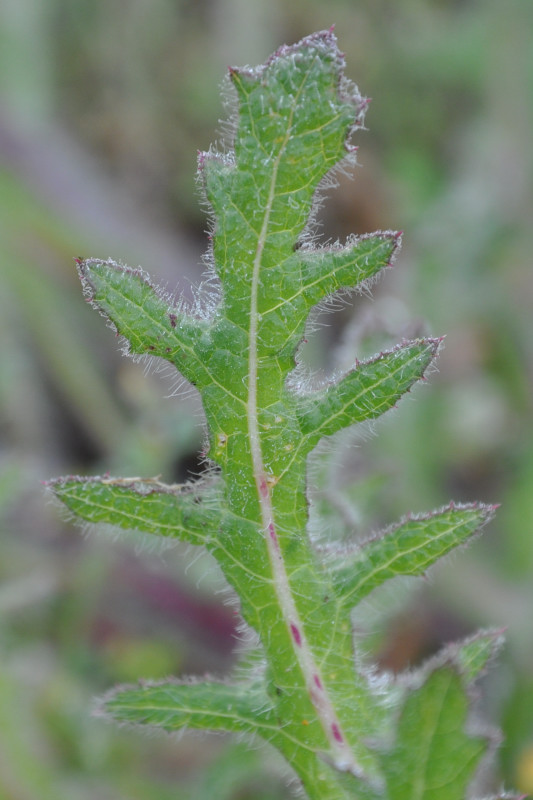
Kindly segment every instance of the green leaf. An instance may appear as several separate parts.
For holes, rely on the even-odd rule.
[[[198,483],[175,487],[162,484],[157,480],[142,480],[138,478],[117,478],[105,477],[85,478],[71,477],[49,482],[48,486],[52,492],[77,518],[92,524],[106,524],[126,530],[134,530],[189,542],[196,545],[204,543],[217,518],[217,488],[215,483]]]
[[[439,339],[418,339],[356,365],[337,381],[309,393],[297,389],[296,355],[314,306],[337,292],[362,291],[394,259],[400,236],[389,231],[349,239],[343,244],[315,247],[313,221],[319,189],[331,181],[331,171],[355,162],[350,137],[361,124],[366,103],[344,75],[344,61],[331,31],[323,31],[279,50],[262,67],[229,70],[238,101],[227,151],[199,154],[199,176],[212,214],[210,247],[206,260],[220,283],[214,301],[195,305],[193,314],[152,285],[145,274],[108,260],[86,259],[78,266],[87,297],[128,343],[129,353],[167,358],[199,390],[206,417],[212,477],[182,488],[136,478],[62,479],[51,486],[56,496],[80,519],[203,545],[210,551],[239,599],[242,619],[253,630],[254,654],[229,681],[173,682],[119,688],[103,701],[103,711],[119,720],[173,730],[190,727],[259,734],[281,750],[310,800],[378,800],[383,786],[386,800],[461,798],[487,742],[464,733],[468,704],[465,689],[482,671],[495,646],[490,633],[461,643],[416,675],[415,687],[403,693],[399,684],[369,672],[354,651],[351,611],[371,590],[397,575],[421,575],[443,555],[468,541],[491,515],[493,508],[476,505],[452,506],[424,517],[411,517],[360,547],[318,549],[311,544],[307,455],[321,440],[351,425],[380,417],[423,377],[438,351]]]
[[[480,631],[464,640],[446,648],[444,652],[447,659],[454,662],[458,667],[467,685],[473,683],[483,675],[488,664],[503,645],[504,639],[502,630],[490,630],[488,631]]]
[[[182,683],[175,680],[155,683],[146,682],[138,687],[120,687],[112,691],[100,703],[97,713],[106,714],[121,722],[149,725],[172,731],[188,728],[198,728],[245,733],[255,732],[264,727],[266,734],[274,727],[269,701],[262,688],[244,683],[237,686],[210,681]]]
[[[78,271],[86,297],[112,325],[116,332],[127,340],[130,354],[159,356],[171,362],[193,383],[205,377],[205,368],[196,355],[196,348],[199,338],[204,335],[207,327],[205,321],[193,318],[172,304],[162,291],[153,286],[144,272],[139,269],[133,269],[110,260],[105,261],[91,258],[78,261]]]
[[[295,254],[294,260],[298,262],[297,268],[302,272],[301,289],[308,305],[314,305],[324,298],[344,288],[351,289],[356,288],[360,290],[384,268],[391,265],[400,243],[400,234],[392,232],[380,232],[358,237],[350,237],[345,246],[324,247],[314,250],[302,249]],[[294,298],[290,297],[283,302],[294,302]]]
[[[334,577],[336,594],[353,605],[357,604],[374,589],[390,579],[400,575],[416,576],[424,574],[429,567],[452,550],[470,540],[492,516],[494,511],[493,507],[479,504],[467,505],[452,505],[438,512],[410,518],[361,545],[349,550],[341,551],[333,550],[330,555],[330,565]]]
[[[306,446],[310,449],[323,437],[334,433],[353,424],[378,417],[395,405],[402,395],[409,391],[413,384],[422,377],[438,351],[439,340],[428,339],[407,343],[368,361],[359,364],[339,381],[323,390],[298,399],[296,411],[301,430],[307,438]]]
[[[477,767],[489,744],[487,736],[467,734],[469,706],[469,699],[456,669],[447,666],[436,669],[421,686],[409,692],[403,706],[397,724],[394,743],[390,749],[381,755],[388,800],[464,800],[467,788],[474,776]]]
[[[242,289],[249,296],[249,285],[243,286],[243,280],[252,276],[258,239],[262,242],[261,261],[266,274],[293,254],[294,241],[307,224],[314,200],[314,191],[326,173],[348,156],[346,141],[361,115],[365,105],[356,88],[345,81],[339,84],[344,61],[330,33],[323,32],[301,41],[295,48],[282,48],[262,67],[255,69],[230,69],[230,76],[238,96],[239,116],[234,145],[234,157],[211,153],[202,154],[200,164],[207,196],[217,220],[214,241],[215,268],[228,292],[227,301],[233,301]],[[278,281],[263,281],[264,299],[279,300]],[[296,286],[300,282],[294,270],[289,270]]]
[[[304,240],[303,247],[293,254],[292,248],[284,258],[280,253],[279,261],[267,270],[269,281],[278,281],[279,293],[262,299],[261,312],[267,328],[273,329],[280,325],[286,325],[285,321],[293,317],[296,323],[291,336],[286,339],[283,350],[291,356],[302,335],[304,321],[310,309],[320,301],[336,293],[348,290],[361,291],[368,288],[369,284],[381,270],[391,265],[400,243],[400,235],[393,232],[380,232],[370,235],[349,238],[345,245],[337,244],[331,247],[310,248]],[[269,343],[264,336],[265,345]]]
[[[501,630],[478,631],[478,632],[462,640],[448,644],[419,668],[410,672],[408,681],[411,685],[422,684],[427,680],[427,676],[439,668],[453,666],[460,675],[465,688],[470,690],[485,672],[488,664],[503,645],[504,640]]]

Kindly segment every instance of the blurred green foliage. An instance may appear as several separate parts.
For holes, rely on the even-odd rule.
[[[182,550],[134,554],[128,543],[78,537],[43,500],[38,481],[59,473],[111,471],[180,480],[201,469],[198,403],[171,382],[121,358],[109,332],[83,302],[71,258],[78,255],[111,256],[142,264],[171,290],[197,283],[206,221],[195,190],[195,151],[209,146],[222,111],[217,88],[228,64],[260,63],[277,46],[333,24],[353,77],[374,101],[366,117],[373,137],[359,136],[361,169],[352,183],[343,177],[320,217],[325,238],[390,227],[407,231],[399,264],[376,289],[373,302],[357,297],[353,307],[320,319],[330,326],[311,336],[305,357],[315,368],[329,371],[364,352],[417,333],[448,334],[440,370],[410,404],[378,426],[379,437],[348,442],[334,475],[317,472],[317,492],[335,493],[339,525],[366,532],[413,508],[430,508],[451,498],[503,503],[489,533],[458,560],[438,570],[423,596],[407,585],[369,605],[368,642],[392,670],[418,661],[442,642],[482,625],[507,626],[508,650],[488,679],[490,704],[482,713],[504,721],[501,776],[505,783],[533,794],[533,279],[532,274],[533,6],[529,0],[294,0],[290,3],[266,0],[131,0],[4,0],[0,9],[0,623],[0,795],[8,800],[159,798],[269,800],[289,796],[275,757],[222,739],[145,739],[89,718],[90,698],[112,683],[149,675],[225,670],[231,662],[232,612],[219,604],[220,580],[211,563],[197,562],[186,572]],[[406,610],[401,617],[395,611],[400,594]]]

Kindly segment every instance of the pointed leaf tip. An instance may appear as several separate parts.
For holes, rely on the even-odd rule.
[[[388,580],[400,575],[420,576],[445,555],[470,541],[493,516],[492,507],[478,504],[455,505],[451,504],[438,511],[427,514],[406,517],[397,525],[387,529],[373,538],[336,557],[332,553],[331,566],[338,594],[352,605],[356,605],[373,590]]]
[[[128,531],[135,531],[202,545],[212,529],[220,520],[216,484],[199,481],[195,484],[178,487],[167,486],[155,479],[125,478],[119,479],[108,477],[85,478],[67,477],[50,482],[49,487],[57,499],[78,519],[91,524],[104,524]]]
[[[331,435],[344,428],[363,421],[375,419],[394,407],[400,398],[408,392],[416,382],[423,379],[428,368],[436,357],[441,342],[437,339],[421,339],[404,343],[389,351],[385,351],[370,360],[356,363],[356,367],[336,383],[297,399],[297,413],[301,429],[307,437],[306,447],[310,449],[323,437]]]
[[[228,731],[242,733],[261,732],[262,725],[270,721],[269,716],[270,703],[267,694],[261,685],[242,684],[238,686],[221,682],[194,680],[185,681],[172,680],[157,682],[145,682],[141,685],[117,687],[98,702],[98,713],[124,723],[148,725],[170,731],[186,728]]]
[[[115,332],[126,340],[128,354],[158,356],[172,363],[190,381],[195,384],[207,381],[205,366],[196,353],[197,342],[209,325],[208,321],[197,319],[173,306],[160,288],[152,284],[145,272],[139,268],[134,269],[110,259],[104,260],[90,258],[83,261],[77,266],[84,293],[87,299],[108,321]]]
[[[426,676],[422,684],[408,691],[398,719],[395,741],[391,748],[381,756],[388,791],[387,796],[390,800],[411,800],[415,796],[421,800],[464,800],[466,789],[473,780],[481,759],[490,745],[491,735],[472,732],[470,722],[470,701],[457,670],[448,665],[439,667]]]
[[[447,666],[457,670],[460,675],[465,687],[469,689],[484,675],[489,664],[496,656],[504,644],[504,637],[501,629],[479,630],[474,634],[459,641],[450,643],[443,648],[434,656],[429,659],[418,669],[410,673],[409,679],[413,684],[422,683],[424,678],[438,668]]]
[[[489,664],[496,656],[503,646],[505,638],[503,629],[481,630],[465,640],[447,648],[448,653],[458,666],[467,684],[471,684],[484,675]]]

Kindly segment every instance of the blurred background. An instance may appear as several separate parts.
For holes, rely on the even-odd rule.
[[[533,216],[532,179],[533,105],[533,3],[525,0],[234,0],[2,0],[0,15],[0,796],[4,800],[279,800],[289,797],[284,770],[273,753],[222,737],[153,738],[114,728],[90,716],[92,698],[117,682],[195,673],[223,674],[233,665],[234,620],[220,596],[221,580],[210,561],[180,550],[136,549],[132,543],[79,534],[47,501],[40,481],[65,473],[161,476],[176,482],[197,474],[203,437],[199,401],[185,391],[174,393],[174,378],[122,358],[114,336],[81,297],[73,256],[111,256],[145,268],[157,282],[191,296],[200,278],[206,223],[195,184],[196,152],[215,142],[224,113],[218,89],[229,65],[259,64],[277,47],[335,23],[348,74],[373,101],[356,142],[360,148],[355,180],[343,179],[319,214],[324,240],[391,227],[406,231],[401,256],[373,293],[326,317],[303,353],[311,368],[327,373],[407,336],[447,334],[438,372],[393,414],[376,425],[377,436],[344,437],[340,453],[317,464],[314,500],[340,536],[364,535],[410,511],[425,511],[451,500],[502,503],[496,519],[472,547],[433,571],[430,581],[405,583],[373,599],[356,622],[366,650],[392,671],[416,665],[445,642],[487,626],[506,627],[507,646],[485,681],[480,713],[504,729],[494,780],[533,794]]]

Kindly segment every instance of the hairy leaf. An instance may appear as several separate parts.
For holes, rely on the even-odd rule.
[[[72,477],[53,481],[48,484],[58,499],[78,518],[92,524],[104,523],[126,530],[133,530],[203,545],[212,530],[219,521],[216,512],[217,487],[215,482],[198,483],[175,487],[162,484],[157,480],[143,480],[139,478],[117,478],[107,477],[87,479]]]
[[[311,448],[321,439],[355,423],[378,417],[395,405],[399,398],[408,391],[415,382],[421,378],[436,354],[438,347],[438,340],[421,340],[407,343],[390,352],[381,354],[372,360],[359,364],[338,382],[299,400],[296,409],[297,417],[303,434],[307,436],[307,449]]]
[[[476,504],[451,506],[423,517],[410,516],[360,547],[314,547],[309,536],[308,455],[321,440],[355,424],[376,419],[392,407],[425,375],[437,355],[440,339],[410,340],[361,363],[354,352],[354,368],[314,389],[296,359],[313,308],[337,293],[363,292],[394,260],[401,236],[390,231],[349,238],[343,243],[317,247],[313,222],[319,190],[332,182],[333,171],[355,163],[352,135],[362,123],[366,102],[344,75],[344,62],[332,31],[323,31],[279,50],[262,67],[230,70],[237,109],[228,150],[199,153],[199,178],[211,211],[210,280],[219,279],[218,294],[197,301],[193,309],[166,296],[143,272],[106,259],[79,260],[78,269],[86,296],[124,340],[129,354],[163,357],[198,388],[206,415],[210,465],[206,478],[186,486],[165,485],[155,478],[64,478],[49,484],[58,499],[80,520],[187,542],[209,549],[237,596],[243,621],[253,633],[254,648],[227,681],[172,680],[116,689],[101,702],[101,712],[122,721],[174,730],[189,727],[258,735],[281,750],[310,800],[398,800],[416,798],[447,800],[463,797],[487,744],[485,738],[467,733],[469,699],[466,688],[480,675],[496,647],[496,635],[489,632],[450,647],[432,664],[402,682],[369,670],[355,650],[350,612],[371,590],[398,575],[421,575],[444,555],[471,539],[492,514],[493,508]]]
[[[423,516],[409,518],[399,525],[349,552],[333,553],[333,565],[336,591],[338,595],[347,599],[352,606],[359,602],[374,589],[395,576],[406,575],[421,575],[439,559],[474,536],[493,514],[493,507],[475,505],[451,506],[441,511]]]
[[[469,701],[459,675],[452,667],[441,667],[433,672],[422,685],[408,694],[398,721],[393,748],[381,756],[389,800],[463,800],[475,769],[488,746],[487,736],[465,733],[469,705]]]
[[[183,683],[167,681],[153,684],[146,683],[137,687],[118,688],[110,693],[101,705],[102,713],[111,715],[121,722],[148,724],[170,731],[186,728],[198,728],[246,733],[259,732],[262,726],[267,730],[276,728],[268,698],[260,687],[245,684],[237,685],[224,684],[211,681]]]

